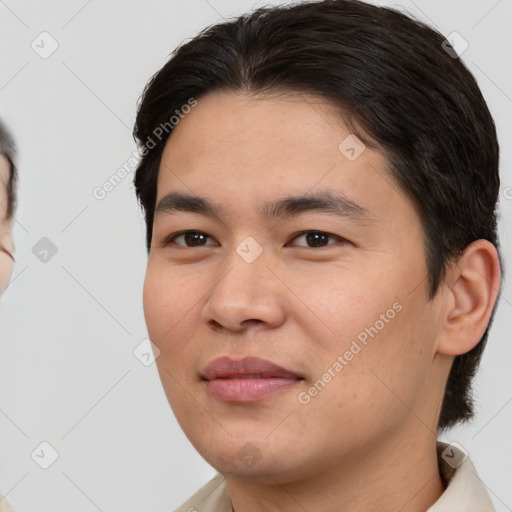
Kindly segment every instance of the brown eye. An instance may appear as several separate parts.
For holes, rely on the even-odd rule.
[[[293,239],[294,241],[303,239],[306,242],[297,244],[298,246],[313,248],[314,247],[324,247],[329,245],[333,245],[337,241],[343,241],[343,239],[335,235],[329,233],[318,231],[307,231],[300,233]],[[329,243],[329,239],[334,239],[334,242]]]
[[[202,232],[196,231],[187,231],[172,236],[167,242],[166,245],[173,244],[184,247],[195,247],[207,245],[215,245],[213,244],[207,244],[206,241],[211,238],[206,234]]]

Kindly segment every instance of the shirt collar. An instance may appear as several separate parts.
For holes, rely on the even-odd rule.
[[[473,464],[465,452],[460,449],[456,443],[449,444],[438,442],[437,449],[440,473],[443,480],[447,486],[445,491],[437,501],[426,512],[495,512],[494,507],[484,484],[480,479]]]

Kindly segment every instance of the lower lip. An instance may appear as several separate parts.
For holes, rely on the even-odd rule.
[[[249,378],[245,379],[214,379],[206,382],[208,389],[212,395],[221,400],[229,402],[251,402],[260,400],[276,392],[285,390],[297,384],[301,379],[287,378]]]

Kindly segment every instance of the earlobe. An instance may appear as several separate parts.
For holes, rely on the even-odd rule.
[[[469,352],[481,339],[487,327],[499,292],[501,273],[499,257],[496,247],[487,240],[476,240],[469,245],[459,259],[451,264],[447,272],[444,286],[447,287],[446,294],[443,331],[438,340],[437,352],[446,355],[459,355]]]

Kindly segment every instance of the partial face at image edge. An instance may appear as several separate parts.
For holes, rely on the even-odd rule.
[[[0,294],[2,294],[8,284],[12,271],[14,259],[14,249],[12,237],[12,222],[10,218],[7,218],[7,208],[8,202],[7,187],[10,177],[11,172],[10,165],[6,158],[0,154]]]

